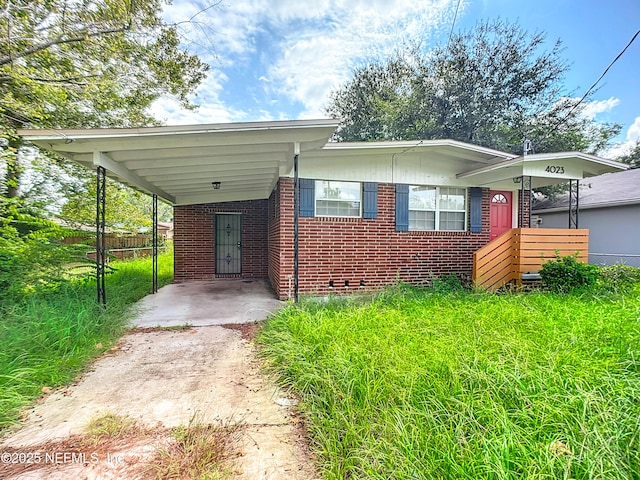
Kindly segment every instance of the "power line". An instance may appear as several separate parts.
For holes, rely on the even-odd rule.
[[[6,113],[0,111],[0,116],[2,116],[9,119],[20,123],[24,126],[31,125],[36,125],[39,130],[52,132],[54,135],[58,135],[66,140],[70,140],[70,137],[59,131],[55,129],[43,127],[39,126],[36,122],[24,116],[22,120]],[[21,116],[21,114],[15,114]]]
[[[548,138],[552,134],[565,122],[566,122],[575,109],[586,99],[589,94],[597,85],[604,77],[610,69],[621,57],[626,51],[633,43],[640,34],[640,30],[638,30],[624,48],[613,60],[607,67],[596,81],[589,87],[585,93],[580,99],[569,111],[548,133],[544,138]]]
[[[447,46],[447,48],[449,44],[453,33],[454,27],[456,22],[459,9],[461,2],[461,0],[458,0],[458,1],[455,13],[450,32],[448,39]]]

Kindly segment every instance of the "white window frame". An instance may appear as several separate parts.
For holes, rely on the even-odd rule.
[[[420,187],[424,187],[435,188],[435,199],[436,203],[435,207],[435,213],[434,230],[429,230],[413,228],[412,227],[409,213],[409,222],[408,231],[429,231],[452,232],[462,232],[467,231],[468,227],[469,190],[470,189],[464,187],[450,186],[417,185],[416,185],[409,185],[409,212],[414,211],[425,211],[430,212],[434,210],[411,208],[411,201],[410,199],[413,188]],[[441,189],[453,189],[464,190],[464,210],[456,210],[442,209],[440,205],[441,195]],[[440,224],[440,212],[445,212],[464,213],[464,224],[462,229],[458,230],[442,230],[439,228]]]
[[[314,216],[318,217],[343,218],[362,218],[363,208],[363,186],[362,182],[334,180],[320,180],[316,179],[314,187]],[[322,183],[327,182],[330,187],[332,183],[351,184],[358,185],[358,191],[359,197],[357,200],[345,199],[338,199],[322,197],[318,194],[323,192]],[[346,202],[350,201],[354,202],[358,202],[359,206],[357,215],[341,215],[319,214],[317,204],[318,200],[328,202]]]

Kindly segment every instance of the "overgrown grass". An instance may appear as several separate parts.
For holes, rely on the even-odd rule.
[[[111,412],[107,412],[90,420],[86,427],[86,438],[88,442],[94,446],[104,442],[108,438],[120,438],[134,434],[139,427],[134,419],[127,416],[116,414]]]
[[[37,291],[26,295],[11,305],[3,305],[3,315],[0,321],[0,431],[17,420],[20,409],[42,393],[43,387],[55,387],[72,381],[93,358],[110,348],[125,330],[130,305],[150,292],[152,267],[150,257],[132,261],[116,262],[112,264],[115,271],[107,276],[107,297],[108,305],[106,310],[97,305],[95,281],[77,279],[62,283],[54,289]],[[158,256],[158,278],[160,286],[170,282],[173,274],[172,253]]]
[[[201,480],[223,480],[231,478],[233,469],[230,461],[234,456],[234,452],[242,435],[242,424],[203,424],[192,418],[188,426],[177,426],[172,431],[172,439],[165,448],[159,450],[154,461],[151,466],[158,478],[166,479],[173,478]]]
[[[301,407],[307,416],[311,437],[324,478],[429,479],[534,479],[640,478],[640,286],[623,296],[592,296],[541,294],[496,295],[473,293],[442,294],[401,287],[369,302],[305,303],[285,309],[268,322],[258,338],[270,367],[302,398]]]

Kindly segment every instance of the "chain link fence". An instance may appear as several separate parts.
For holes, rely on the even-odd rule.
[[[630,266],[640,268],[640,254],[617,254],[599,253],[589,252],[589,263],[600,265],[612,265],[621,263]]]

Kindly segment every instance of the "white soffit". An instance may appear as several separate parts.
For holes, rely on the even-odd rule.
[[[282,171],[290,171],[293,166],[294,144],[299,143],[302,158],[308,151],[322,148],[338,126],[338,120],[332,119],[305,120],[152,127],[128,129],[44,130],[20,130],[19,135],[41,148],[57,153],[90,169],[100,165],[106,168],[108,176],[149,194],[155,194],[174,205],[261,199],[268,198]],[[213,190],[211,182],[221,182],[220,190]]]

